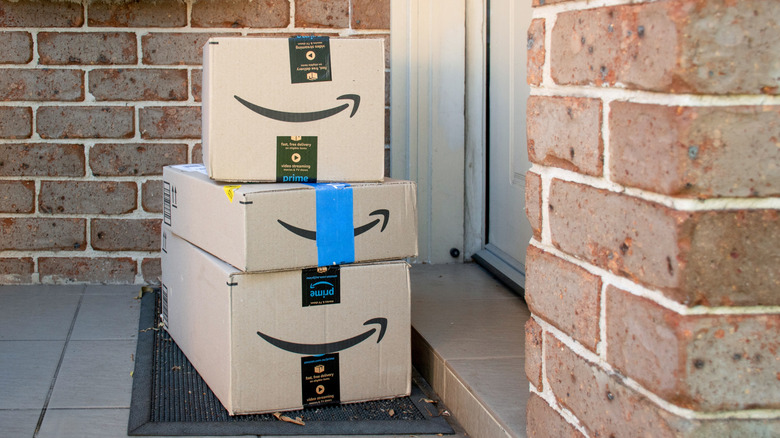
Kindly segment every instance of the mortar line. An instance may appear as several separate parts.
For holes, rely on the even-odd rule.
[[[607,352],[608,348],[607,339],[607,307],[606,303],[607,299],[607,293],[608,281],[602,281],[601,289],[599,292],[600,300],[599,305],[600,309],[599,322],[599,342],[596,347],[596,351],[600,358],[607,362]]]
[[[637,89],[624,88],[619,84],[608,87],[600,87],[593,85],[557,85],[550,77],[550,84],[546,83],[541,87],[532,87],[529,94],[533,96],[558,97],[581,97],[605,99],[619,101],[667,106],[686,106],[695,107],[710,106],[715,107],[780,105],[780,96],[742,94],[741,95],[679,94],[662,93]]]
[[[548,330],[544,329],[547,324],[538,315],[532,315],[532,317],[539,325],[542,330],[542,359],[541,363],[542,371],[542,390],[540,393],[529,381],[529,387],[532,393],[535,393],[547,402],[550,407],[557,412],[570,424],[582,433],[587,437],[589,436],[580,423],[579,418],[566,408],[559,405],[547,378],[547,367],[546,354],[549,347],[544,339],[544,333]]]
[[[626,6],[636,5],[636,0],[597,0],[593,1],[587,0],[579,0],[565,3],[558,3],[547,5],[538,6],[534,7],[534,13],[538,13],[540,16],[555,15],[562,13],[574,11],[580,11],[607,7]],[[660,0],[643,0],[643,4],[653,3]]]
[[[677,406],[659,396],[643,386],[632,378],[623,374],[608,362],[604,361],[595,354],[560,330],[538,317],[538,322],[545,330],[550,332],[556,339],[565,345],[577,356],[595,365],[603,372],[607,374],[613,374],[620,377],[623,385],[642,396],[647,398],[660,408],[680,418],[691,420],[711,420],[734,419],[752,420],[761,419],[780,419],[780,410],[766,409],[750,409],[731,411],[703,412],[695,411]]]
[[[723,210],[760,210],[765,209],[774,210],[780,208],[780,197],[766,197],[756,198],[722,197],[702,199],[694,198],[679,198],[611,182],[602,177],[589,176],[560,168],[541,165],[534,162],[530,170],[536,173],[564,181],[587,185],[593,188],[605,190],[615,193],[627,195],[644,201],[656,203],[675,210],[689,212]]]
[[[610,164],[611,163],[610,142],[611,132],[609,126],[609,120],[611,113],[611,104],[612,100],[608,99],[601,99],[602,110],[601,114],[602,120],[601,119],[602,151],[603,160],[602,165],[602,174],[604,179],[609,182],[612,183]]]
[[[668,298],[661,291],[648,286],[642,285],[617,275],[605,269],[583,261],[553,246],[542,243],[535,239],[531,239],[530,244],[542,250],[581,268],[592,274],[600,277],[606,286],[612,285],[632,294],[649,300],[667,309],[684,316],[731,315],[767,315],[780,313],[780,306],[736,306],[732,307],[718,306],[709,307],[703,306],[689,307]]]

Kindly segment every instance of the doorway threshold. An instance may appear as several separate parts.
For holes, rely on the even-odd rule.
[[[414,366],[425,378],[469,435],[478,438],[509,437],[525,437],[525,411],[530,387],[524,373],[524,324],[531,316],[523,299],[508,289],[495,277],[476,264],[469,264],[413,265],[411,270],[412,308],[412,358]]]

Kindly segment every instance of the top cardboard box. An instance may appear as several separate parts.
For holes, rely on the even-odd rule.
[[[235,184],[210,180],[203,165],[189,165],[165,166],[163,173],[163,227],[242,271],[250,272],[295,269],[349,263],[400,259],[417,255],[417,230],[416,187],[413,181],[387,180],[383,183],[321,184],[277,184],[259,183]]]
[[[255,38],[211,38],[204,48],[202,115],[203,154],[209,177],[221,181],[250,182],[378,182],[384,178],[385,76],[383,39],[331,39],[327,37]]]

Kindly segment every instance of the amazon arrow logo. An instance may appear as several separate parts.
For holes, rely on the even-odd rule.
[[[382,215],[383,219],[378,218],[366,224],[354,229],[354,235],[355,237],[368,231],[378,224],[381,220],[382,224],[380,232],[383,232],[389,220],[389,210],[385,209],[379,209],[370,213],[369,216]],[[316,240],[316,231],[308,230],[296,227],[281,220],[277,220],[278,223],[293,233],[301,237],[311,240]]]
[[[349,103],[345,103],[341,105],[328,109],[319,111],[302,113],[288,112],[279,111],[265,108],[247,101],[235,95],[233,96],[236,100],[252,111],[263,116],[279,121],[288,122],[309,122],[323,119],[337,114],[343,111],[349,107]],[[360,96],[355,94],[345,94],[337,98],[337,100],[352,100],[353,106],[350,118],[354,116],[358,109],[360,102]]]
[[[319,344],[305,344],[289,342],[275,338],[258,331],[257,334],[267,342],[281,349],[294,353],[305,355],[321,355],[338,352],[354,346],[367,339],[376,332],[377,328],[372,328],[363,333],[348,339],[329,343]],[[366,321],[363,325],[378,324],[380,327],[377,343],[381,341],[386,331],[387,325],[387,318],[374,318]]]

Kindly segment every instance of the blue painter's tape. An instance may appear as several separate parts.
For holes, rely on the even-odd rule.
[[[318,254],[318,266],[327,266],[355,262],[353,212],[353,192],[349,184],[336,184],[318,183],[320,184],[309,184],[316,189],[316,220],[317,224],[316,239]]]

